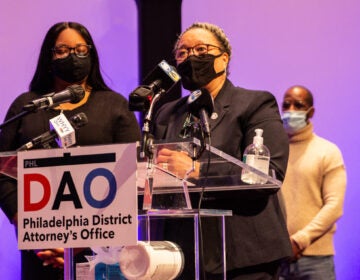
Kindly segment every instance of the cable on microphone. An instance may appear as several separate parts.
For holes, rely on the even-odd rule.
[[[194,116],[200,119],[203,130],[204,133],[206,137],[210,137],[211,130],[210,125],[209,118],[213,112],[214,111],[214,107],[213,100],[209,92],[204,88],[200,89],[192,92],[189,96],[187,101],[188,107],[188,111]]]

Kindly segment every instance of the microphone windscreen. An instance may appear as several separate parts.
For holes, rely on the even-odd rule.
[[[214,110],[213,100],[209,92],[209,91],[204,88],[200,89],[192,92],[189,96],[187,101],[188,107],[188,111],[193,115],[198,118],[200,118],[200,113],[201,109],[204,109],[210,117]]]
[[[67,86],[67,90],[69,90],[71,96],[71,100],[70,103],[74,104],[79,102],[84,98],[85,94],[85,92],[82,86],[75,84],[68,87]]]
[[[146,87],[138,86],[129,96],[129,110],[132,111],[143,111],[147,110],[150,106],[152,99],[152,94],[151,90]]]
[[[84,126],[88,123],[88,119],[85,113],[81,112],[71,117],[69,121],[70,121],[71,125],[76,129],[77,129]]]

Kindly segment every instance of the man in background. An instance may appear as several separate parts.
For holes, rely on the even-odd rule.
[[[291,87],[285,92],[282,105],[282,117],[284,127],[288,135],[290,144],[289,158],[286,176],[282,186],[282,193],[284,197],[287,215],[287,224],[293,251],[293,257],[291,261],[283,264],[281,275],[281,279],[286,279],[328,280],[335,279],[334,262],[334,244],[333,239],[336,228],[335,222],[343,215],[343,206],[346,183],[346,173],[341,152],[337,146],[329,141],[316,135],[313,130],[313,125],[310,120],[313,116],[315,111],[312,93],[306,87],[297,85]]]

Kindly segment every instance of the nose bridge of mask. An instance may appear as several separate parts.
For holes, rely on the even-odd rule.
[[[296,121],[306,120],[307,111],[300,111],[292,110],[290,111],[285,111],[282,115],[282,120],[288,123]]]
[[[287,110],[283,112],[283,115],[290,115],[288,114],[295,115],[300,115],[304,114],[307,115],[313,107],[312,106],[306,110]]]

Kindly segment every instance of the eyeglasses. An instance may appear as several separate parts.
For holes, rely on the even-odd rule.
[[[293,105],[295,108],[296,109],[300,110],[305,109],[309,106],[304,102],[299,100],[297,100],[291,101],[287,100],[282,103],[282,108],[283,110],[287,110]]]
[[[74,47],[70,47],[66,45],[61,45],[55,46],[52,50],[56,58],[63,59],[69,56],[69,55],[73,50],[76,55],[77,56],[81,58],[86,57],[89,55],[91,47],[93,47],[91,45],[83,44],[78,44]]]
[[[192,47],[186,48],[179,48],[175,50],[175,60],[178,61],[182,61],[186,59],[189,55],[191,51],[196,56],[201,56],[207,54],[212,48],[216,48],[222,51],[223,51],[222,48],[214,45],[208,44],[199,44]]]

